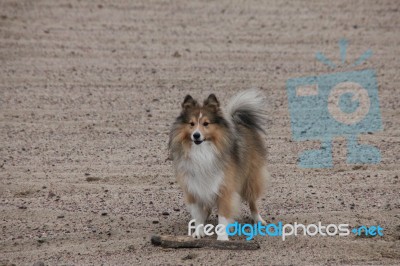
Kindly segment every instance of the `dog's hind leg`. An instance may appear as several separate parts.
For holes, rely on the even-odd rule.
[[[255,169],[250,172],[249,177],[243,187],[242,194],[243,199],[245,199],[249,204],[251,215],[255,223],[260,222],[264,225],[266,225],[265,220],[261,216],[258,209],[256,204],[257,200],[262,194],[264,187],[265,180],[268,174],[263,166],[262,168]]]
[[[262,225],[266,225],[267,224],[266,222],[261,216],[256,205],[256,202],[254,200],[250,200],[249,203],[249,205],[251,213],[254,223],[262,222],[261,223]]]

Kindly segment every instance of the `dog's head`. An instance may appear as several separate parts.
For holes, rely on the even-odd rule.
[[[190,141],[198,146],[205,141],[217,142],[223,137],[222,135],[228,127],[228,123],[223,116],[219,102],[214,94],[210,94],[204,101],[202,106],[189,95],[187,95],[181,105],[182,107],[181,115],[177,119],[180,123],[182,132],[181,133],[185,141]]]

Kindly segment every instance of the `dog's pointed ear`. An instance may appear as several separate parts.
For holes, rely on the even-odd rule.
[[[204,102],[204,106],[207,107],[211,108],[213,111],[217,111],[219,108],[220,104],[215,95],[216,94],[210,94],[206,100]]]
[[[184,110],[194,107],[197,105],[197,101],[193,99],[191,95],[186,95],[186,97],[185,97],[183,102],[182,105],[181,105]]]

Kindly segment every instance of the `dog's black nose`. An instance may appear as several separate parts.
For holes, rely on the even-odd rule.
[[[195,132],[193,135],[194,140],[195,139],[199,139],[201,135],[200,134],[199,132]]]

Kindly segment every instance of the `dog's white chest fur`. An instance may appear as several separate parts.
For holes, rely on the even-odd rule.
[[[214,202],[219,192],[220,186],[223,180],[223,175],[222,166],[216,155],[216,149],[211,142],[206,141],[199,145],[192,145],[192,146],[187,158],[180,161],[177,168],[185,174],[184,181],[187,187],[188,192],[192,194],[196,199],[202,202],[206,205],[212,205]]]

